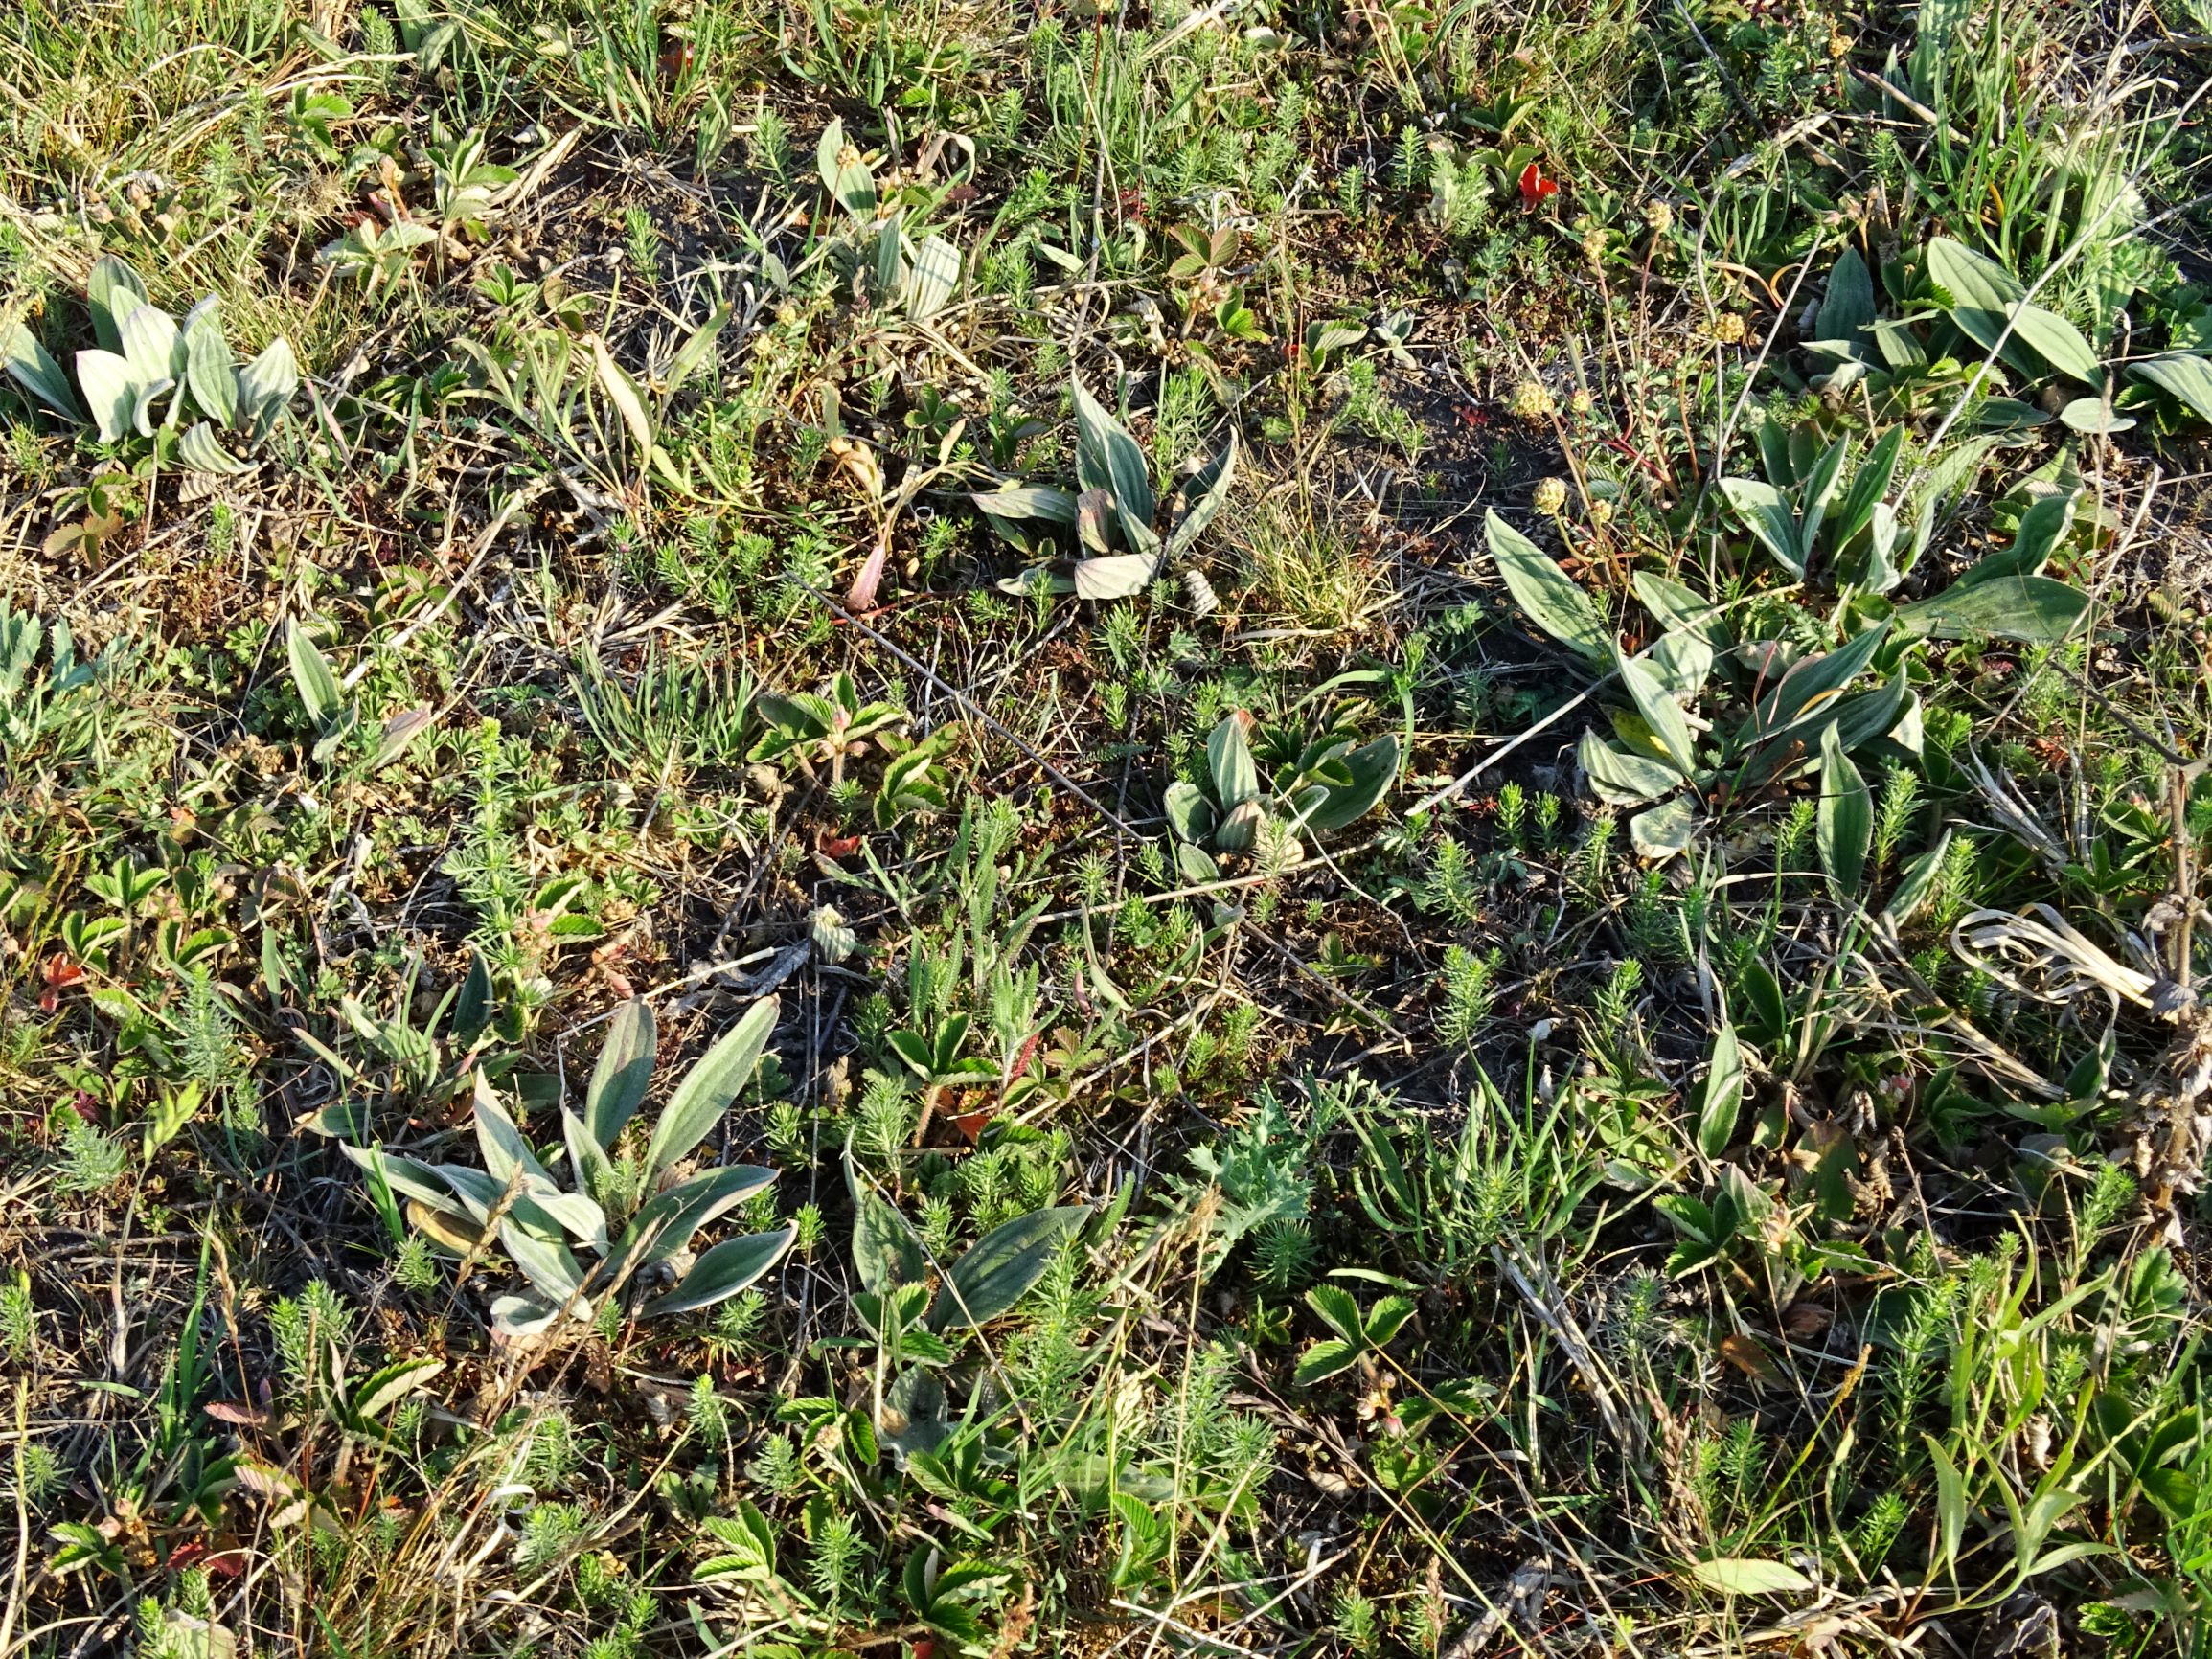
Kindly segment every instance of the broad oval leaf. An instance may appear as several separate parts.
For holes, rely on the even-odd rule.
[[[78,383],[102,442],[114,442],[131,430],[137,407],[137,382],[129,363],[123,356],[106,351],[87,349],[76,353]]]
[[[1140,553],[1116,555],[1081,559],[1072,566],[1072,589],[1078,597],[1099,602],[1133,597],[1148,587],[1160,561],[1154,554]]]
[[[727,1240],[704,1251],[677,1287],[645,1305],[640,1315],[650,1318],[696,1310],[722,1302],[750,1286],[775,1264],[796,1238],[796,1226]]]
[[[2059,420],[2071,430],[2085,435],[2109,436],[2132,429],[2137,424],[2132,418],[2117,414],[2102,396],[2092,395],[2069,400],[2059,412]]]
[[[2154,386],[2178,401],[2201,420],[2212,423],[2212,359],[2195,352],[2168,352],[2130,364],[2128,372],[2132,378]]]
[[[2101,366],[2092,347],[2072,323],[2060,314],[2024,302],[2013,307],[2011,319],[2016,336],[2024,341],[2041,359],[2062,375],[2084,384],[2096,384],[2101,378]]]
[[[826,189],[845,211],[856,218],[874,215],[878,195],[872,171],[860,158],[857,146],[849,147],[840,118],[832,118],[822,133],[817,146],[817,171]]]
[[[1594,669],[1609,668],[1616,650],[1614,637],[1591,598],[1528,538],[1492,509],[1485,513],[1486,543],[1510,592],[1528,618],[1546,634],[1572,649]]]
[[[723,1035],[683,1079],[654,1126],[647,1153],[649,1176],[655,1179],[689,1153],[715,1128],[727,1107],[753,1076],[780,1012],[779,1000],[771,995],[754,1003],[732,1030]]]
[[[2040,576],[2073,520],[2074,492],[2054,492],[2038,497],[2021,515],[2012,544],[2005,550],[1983,557],[1960,575],[1948,592],[1954,595],[1967,587],[2003,577]]]
[[[1638,857],[1653,862],[1662,862],[1684,852],[1694,840],[1699,817],[1694,801],[1684,794],[1639,814],[1630,820],[1630,843]]]
[[[2010,308],[2025,299],[2025,289],[2004,266],[1952,239],[1936,237],[1927,246],[1927,267],[1929,278],[1949,294],[1952,318],[1969,337],[1986,350],[1994,346],[2003,330]]]
[[[934,1330],[980,1326],[1009,1311],[1045,1273],[1061,1243],[1084,1223],[1090,1213],[1088,1204],[1039,1210],[1015,1218],[985,1235],[955,1262],[930,1308],[929,1323]]]
[[[1891,486],[1905,432],[1903,423],[1891,426],[1875,444],[1858,469],[1836,512],[1833,540],[1838,548],[1848,543],[1872,522],[1877,508]]]
[[[1188,843],[1203,843],[1214,829],[1214,811],[1203,791],[1186,780],[1176,780],[1168,785],[1164,798],[1164,812],[1171,829],[1181,841]]]
[[[903,1284],[922,1281],[927,1264],[918,1237],[895,1206],[872,1190],[862,1189],[856,1199],[853,1241],[855,1269],[866,1291],[881,1295]]]

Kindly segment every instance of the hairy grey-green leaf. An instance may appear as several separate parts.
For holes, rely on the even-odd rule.
[[[1653,801],[1680,785],[1680,776],[1661,762],[1608,743],[1593,730],[1585,730],[1578,748],[1578,757],[1595,793],[1604,801],[1616,806],[1637,806]]]
[[[644,1102],[650,1084],[656,1051],[656,1024],[650,1006],[641,998],[631,998],[619,1008],[607,1024],[606,1034],[586,1090],[582,1124],[600,1148],[610,1148],[617,1135]]]
[[[1766,549],[1794,576],[1805,575],[1805,552],[1801,545],[1796,515],[1785,492],[1768,482],[1745,478],[1724,478],[1720,481],[1721,491],[1737,517]]]
[[[1485,534],[1488,547],[1508,588],[1524,613],[1546,634],[1569,648],[1596,670],[1611,666],[1616,641],[1591,598],[1533,543],[1493,509],[1486,511]]]
[[[649,1171],[656,1178],[691,1152],[713,1130],[735,1097],[752,1078],[779,1014],[780,1003],[771,995],[754,1003],[737,1024],[685,1075],[654,1126],[646,1155]]]
[[[2088,596],[2054,579],[2038,576],[2008,576],[1950,589],[1932,598],[1901,607],[1895,615],[1898,625],[1916,633],[1939,639],[1998,638],[2032,644],[2050,644],[2066,638],[2079,624],[2088,608]]]
[[[703,1252],[680,1284],[673,1290],[646,1304],[640,1313],[649,1318],[700,1309],[719,1303],[750,1286],[775,1264],[797,1236],[795,1226],[726,1240]]]
[[[1824,729],[1821,741],[1821,793],[1816,821],[1816,836],[1822,866],[1844,898],[1855,897],[1860,887],[1873,827],[1871,794],[1861,775],[1843,750],[1836,726],[1832,723]]]

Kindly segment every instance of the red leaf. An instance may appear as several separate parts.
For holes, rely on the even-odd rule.
[[[859,849],[862,839],[860,835],[833,836],[824,833],[818,839],[818,850],[824,855],[833,860],[849,856]]]
[[[86,976],[83,966],[74,962],[64,952],[56,952],[45,963],[43,968],[43,990],[39,1005],[42,1012],[52,1013],[57,1009],[61,991],[83,982]]]
[[[1538,162],[1531,161],[1521,173],[1518,183],[1519,192],[1525,207],[1534,211],[1545,198],[1557,194],[1560,189],[1559,181],[1543,177]]]

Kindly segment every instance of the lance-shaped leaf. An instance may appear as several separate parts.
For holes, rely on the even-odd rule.
[[[194,423],[184,432],[178,443],[177,453],[180,460],[190,470],[214,475],[234,475],[254,470],[251,465],[235,457],[223,448],[213,426],[204,420]]]
[[[1821,741],[1822,792],[1817,812],[1816,836],[1822,866],[1843,898],[1850,898],[1859,893],[1874,824],[1869,786],[1843,750],[1836,726],[1833,722],[1823,730]]]
[[[1684,713],[1648,664],[1616,651],[1616,670],[1666,760],[1686,779],[1696,768],[1695,745]]]
[[[1718,1160],[1732,1139],[1740,1116],[1745,1082],[1742,1054],[1734,1025],[1723,1015],[1715,1035],[1709,1066],[1699,1095],[1698,1128],[1699,1148],[1710,1160]]]
[[[650,1007],[643,998],[631,998],[616,1011],[587,1087],[582,1123],[599,1148],[609,1148],[620,1132],[642,1104],[650,1089],[656,1050],[656,1026]]]
[[[239,413],[256,437],[263,435],[285,407],[297,388],[299,378],[297,363],[288,342],[281,337],[273,341],[238,374],[238,400]]]
[[[138,385],[129,363],[123,356],[105,350],[85,350],[76,353],[78,383],[102,442],[114,442],[132,429],[138,405]]]
[[[754,1166],[726,1166],[700,1172],[649,1200],[638,1212],[615,1250],[609,1276],[618,1281],[684,1248],[698,1230],[767,1188],[776,1179],[776,1170]]]
[[[24,323],[12,323],[0,339],[0,354],[11,376],[52,410],[74,421],[81,422],[86,419],[70,386],[64,370]]]
[[[873,175],[860,155],[857,146],[849,145],[840,119],[833,118],[823,131],[817,145],[817,171],[827,191],[847,213],[857,218],[874,215],[878,195]]]
[[[1818,313],[1816,331],[1821,341],[1850,343],[1859,340],[1876,320],[1876,302],[1872,278],[1865,261],[1856,248],[1846,248],[1838,257],[1830,275],[1823,303]]]
[[[1088,1204],[1035,1211],[999,1226],[982,1238],[956,1261],[931,1306],[929,1320],[932,1330],[979,1326],[1010,1310],[1043,1276],[1063,1240],[1079,1229],[1091,1213]]]
[[[1787,495],[1770,482],[1743,478],[1724,478],[1720,481],[1721,491],[1733,511],[1754,537],[1793,575],[1801,577],[1805,574],[1806,554],[1800,538],[1796,514]]]
[[[699,1309],[722,1302],[750,1286],[775,1264],[796,1237],[796,1227],[787,1227],[776,1231],[726,1240],[705,1251],[675,1288],[645,1305],[640,1313],[649,1318]]]
[[[1681,776],[1662,762],[1607,742],[1593,730],[1585,729],[1578,746],[1578,757],[1594,791],[1603,801],[1615,806],[1639,806],[1657,799],[1680,785]]]
[[[1908,920],[1933,890],[1951,844],[1952,831],[1946,829],[1933,846],[1907,864],[1899,877],[1884,911],[1885,916],[1900,924]]]
[[[414,1159],[374,1148],[340,1143],[340,1151],[361,1169],[377,1171],[391,1190],[443,1213],[458,1216],[467,1215],[466,1209],[457,1202],[449,1183],[434,1168]]]
[[[145,286],[133,269],[111,254],[95,261],[87,281],[87,302],[99,345],[109,352],[123,352],[122,323],[133,311],[148,303]]]
[[[1222,450],[1205,467],[1181,483],[1171,496],[1169,506],[1171,526],[1163,549],[1163,560],[1172,561],[1188,549],[1217,515],[1226,497],[1238,455],[1238,436],[1232,427]]]
[[[1209,772],[1216,800],[1224,810],[1231,810],[1259,794],[1258,773],[1249,748],[1243,716],[1234,711],[1218,722],[1209,734],[1206,747]]]
[[[2052,578],[2037,576],[2009,576],[1969,584],[1956,584],[1939,595],[1901,607],[1895,614],[1899,625],[1918,634],[1940,639],[2002,638],[2029,644],[2053,644],[2069,636],[2088,609],[2088,595]]]
[[[1894,477],[1905,429],[1900,424],[1890,427],[1878,442],[1859,468],[1836,511],[1832,542],[1841,548],[1869,526]]]
[[[1079,481],[1084,489],[1106,489],[1111,495],[1127,544],[1137,551],[1150,553],[1157,544],[1152,526],[1156,508],[1148,463],[1141,447],[1078,379],[1072,382],[1077,420],[1077,466]]]
[[[932,317],[949,302],[959,283],[961,261],[957,248],[941,237],[930,235],[918,245],[904,284],[904,301],[908,314],[918,319]]]
[[[123,353],[141,386],[166,380],[172,382],[187,370],[185,355],[176,323],[165,311],[149,305],[135,307],[121,323]]]
[[[1485,515],[1486,541],[1510,592],[1525,614],[1545,633],[1573,650],[1595,670],[1611,666],[1616,647],[1610,631],[1590,597],[1524,535],[1492,509]]]
[[[971,492],[970,501],[990,518],[1013,521],[1033,519],[1071,526],[1077,522],[1080,497],[1074,492],[1046,486],[1011,485],[991,490]]]
[[[308,634],[296,621],[287,624],[286,640],[287,656],[293,681],[310,723],[319,732],[331,731],[341,721],[347,705],[334,672]]]
[[[647,1152],[648,1173],[655,1178],[691,1152],[714,1129],[733,1099],[752,1078],[781,1010],[777,998],[760,999],[684,1078],[655,1125]]]
[[[1394,733],[1374,740],[1341,757],[1341,763],[1350,774],[1351,783],[1329,785],[1317,807],[1305,815],[1303,822],[1314,830],[1334,830],[1357,821],[1379,804],[1396,781],[1400,761],[1400,740]]]

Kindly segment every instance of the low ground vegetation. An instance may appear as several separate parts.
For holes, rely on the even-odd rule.
[[[2203,877],[2212,556],[2212,269],[2201,0],[1215,5],[705,0],[31,0],[0,28],[0,1360],[8,1655],[989,1656],[2202,1652],[2212,1583],[2201,1186],[2212,1120]]]

